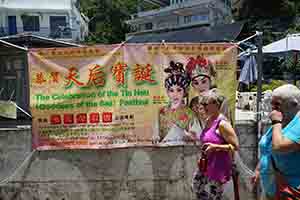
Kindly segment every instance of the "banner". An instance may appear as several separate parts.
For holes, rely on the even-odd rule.
[[[224,98],[222,109],[229,118],[233,117],[230,111],[234,107],[235,101],[236,79],[236,62],[237,52],[235,47],[231,44],[224,43],[210,44],[135,44],[103,45],[79,48],[33,49],[28,53],[29,61],[30,87],[30,102],[33,119],[33,147],[40,150],[55,149],[94,149],[139,146],[163,146],[188,144],[184,131],[189,130],[201,133],[201,112],[199,112],[199,103],[202,95],[208,91],[218,90],[223,94]]]

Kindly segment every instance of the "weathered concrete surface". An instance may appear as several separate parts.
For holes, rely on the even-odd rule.
[[[33,155],[22,164],[22,162],[31,151],[31,129],[25,130],[0,130],[0,180],[10,177],[6,182],[1,184],[0,189],[0,200],[7,200],[84,200],[190,200],[194,199],[190,185],[193,172],[196,167],[197,150],[194,146],[159,148],[138,148],[103,150],[66,150],[34,152]],[[250,121],[236,124],[238,134],[240,139],[241,147],[240,154],[244,162],[253,170],[256,162],[256,133],[254,124]],[[244,189],[244,182],[248,182],[249,177],[241,177],[241,189],[242,199],[254,199],[253,195]],[[228,188],[225,192],[229,195]],[[17,173],[13,172],[18,168]]]

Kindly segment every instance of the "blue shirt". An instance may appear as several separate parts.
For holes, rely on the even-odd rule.
[[[261,156],[260,159],[260,173],[262,186],[266,194],[270,196],[274,196],[276,191],[274,171],[271,160],[271,154],[275,161],[276,166],[284,176],[289,185],[296,188],[300,187],[300,151],[290,152],[286,153],[272,152],[272,128],[269,128],[265,134],[264,134],[259,143],[260,152]],[[300,143],[300,119],[297,114],[293,119],[283,130],[283,136],[292,141],[296,143]]]

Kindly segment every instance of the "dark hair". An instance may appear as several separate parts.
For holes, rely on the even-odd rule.
[[[177,85],[184,89],[185,91],[189,86],[190,82],[189,81],[184,75],[180,74],[172,74],[168,76],[165,80],[165,88],[170,89],[172,86]]]
[[[170,66],[163,71],[169,74],[169,75],[165,80],[165,88],[170,89],[172,86],[177,85],[184,89],[186,91],[190,84],[190,79],[188,75],[186,73],[183,67],[183,64],[179,62],[175,63],[176,62],[172,61],[170,62]]]

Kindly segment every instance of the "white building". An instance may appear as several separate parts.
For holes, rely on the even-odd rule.
[[[73,41],[81,41],[88,33],[88,26],[87,19],[79,12],[78,5],[78,0],[0,0],[0,36],[12,35],[20,33],[31,33],[40,36]]]
[[[232,21],[231,6],[231,0],[143,0],[146,2],[154,4],[160,6],[157,10],[144,11],[140,12],[131,16],[131,19],[126,22],[132,26],[132,31],[136,33],[161,30],[168,29],[184,28],[192,26],[198,26],[205,25],[214,26],[214,25],[230,23]]]

